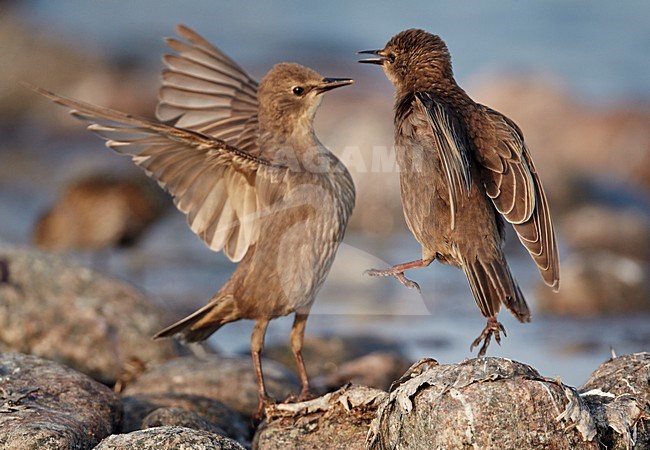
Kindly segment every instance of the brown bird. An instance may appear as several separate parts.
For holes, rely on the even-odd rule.
[[[43,249],[54,251],[77,249],[99,250],[104,248],[116,246],[126,246],[134,243],[140,236],[162,213],[164,204],[148,185],[138,181],[102,175],[78,179],[68,185],[52,207],[37,220],[32,235],[34,244]]]
[[[72,109],[72,115],[91,124],[87,127],[109,141],[106,146],[132,157],[134,162],[171,194],[178,209],[187,215],[189,227],[214,251],[222,250],[233,262],[241,261],[231,277],[204,307],[177,323],[159,332],[156,337],[179,335],[186,342],[202,341],[226,323],[244,319],[256,320],[251,339],[251,351],[258,383],[259,401],[258,415],[272,401],[265,388],[260,359],[267,325],[272,318],[296,313],[290,336],[291,347],[297,361],[302,387],[300,399],[310,397],[309,383],[301,353],[306,321],[317,292],[325,279],[342,238],[355,201],[355,190],[351,176],[342,163],[320,143],[314,132],[313,119],[324,92],[353,83],[350,79],[324,78],[315,71],[297,64],[281,63],[272,68],[259,85],[238,65],[192,30],[180,25],[176,31],[186,40],[168,39],[167,43],[177,53],[163,57],[167,66],[162,75],[163,84],[156,113],[159,123],[37,90],[56,102]]]
[[[394,266],[386,270],[369,270],[368,274],[374,276],[394,276],[409,288],[418,286],[403,275],[406,270],[429,265],[434,260],[461,268],[465,274],[479,309],[488,320],[485,329],[472,344],[470,350],[482,342],[479,357],[484,355],[493,334],[498,344],[505,330],[496,318],[502,303],[521,322],[530,321],[530,312],[519,287],[508,267],[502,249],[504,238],[504,219],[511,224],[538,267],[544,281],[556,291],[559,287],[559,268],[557,247],[546,197],[521,131],[513,121],[496,111],[473,101],[458,85],[454,79],[449,51],[441,38],[422,30],[410,29],[395,35],[383,49],[359,52],[377,57],[358,61],[380,65],[396,90],[395,115],[395,147],[400,176],[403,210],[409,229],[422,247],[422,259]]]

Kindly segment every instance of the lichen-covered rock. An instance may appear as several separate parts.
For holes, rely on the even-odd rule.
[[[53,362],[35,356],[16,353],[0,353],[0,450],[54,450],[65,449],[80,450],[93,448],[101,439],[117,430],[121,416],[121,406],[118,398],[111,390],[83,374]]]
[[[233,440],[210,432],[181,427],[159,427],[136,431],[126,434],[112,435],[102,441],[94,450],[245,450],[243,446]]]
[[[474,448],[483,450],[532,449],[558,450],[571,449],[599,449],[595,439],[596,429],[590,413],[575,390],[557,381],[545,378],[529,366],[503,358],[475,358],[458,364],[440,365],[430,359],[414,365],[391,389],[388,400],[380,407],[369,438],[369,449],[459,449]]]
[[[5,261],[7,281],[0,284],[0,351],[13,351],[38,355],[60,362],[107,384],[114,384],[128,360],[139,360],[148,363],[167,360],[177,354],[170,340],[153,341],[150,337],[164,325],[164,319],[159,308],[130,286],[69,263],[61,258],[38,252],[0,246],[0,258]]]
[[[257,385],[251,357],[235,356],[227,357],[215,355],[206,355],[201,357],[187,357],[177,358],[153,368],[128,385],[123,392],[123,396],[135,396],[160,394],[164,396],[180,394],[218,400],[233,409],[247,416],[251,415],[256,411],[258,402]],[[274,361],[264,360],[263,365],[266,386],[270,395],[281,400],[299,391],[299,384],[294,375],[284,367]]]
[[[602,364],[580,389],[581,395],[590,409],[597,425],[599,441],[609,450],[626,450],[633,449],[638,450],[650,448],[650,353],[637,353],[614,358]]]
[[[129,432],[144,428],[156,426],[181,426],[209,431],[219,431],[219,434],[232,438],[240,442],[249,442],[252,434],[248,421],[244,416],[217,400],[200,395],[187,394],[180,392],[168,392],[166,393],[138,394],[123,396],[122,401],[124,409],[123,432]],[[206,427],[201,421],[209,423]]]
[[[260,450],[290,450],[295,449],[308,450],[331,449],[360,450],[366,447],[365,442],[369,427],[379,405],[386,397],[386,392],[363,386],[346,386],[337,391],[312,400],[298,403],[278,404],[266,408],[266,420],[260,426],[254,438],[253,448]]]

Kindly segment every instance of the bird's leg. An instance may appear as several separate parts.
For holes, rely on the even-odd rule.
[[[496,342],[500,345],[501,341],[500,332],[503,332],[504,336],[507,336],[505,329],[502,324],[498,322],[495,316],[489,317],[486,326],[479,337],[474,340],[470,347],[470,352],[483,341],[483,343],[477,357],[483,357],[490,343],[492,335],[494,335]]]
[[[305,310],[300,310],[296,312],[294,322],[291,331],[290,339],[292,351],[297,363],[298,371],[301,383],[301,391],[298,400],[303,401],[313,398],[313,396],[310,390],[308,376],[305,367],[301,351],[302,349],[306,324],[309,312],[309,309]]]
[[[404,271],[415,268],[426,267],[432,263],[435,258],[433,257],[428,259],[422,259],[396,265],[388,269],[381,270],[373,269],[366,270],[364,273],[370,276],[378,277],[391,276],[395,277],[398,280],[405,286],[410,289],[415,288],[419,291],[420,289],[418,284],[404,276]]]
[[[251,339],[251,352],[255,370],[258,386],[258,407],[254,417],[256,419],[261,419],[264,415],[266,406],[276,403],[274,399],[268,395],[265,387],[261,362],[261,356],[264,346],[264,339],[269,320],[267,319],[258,319],[255,324]]]

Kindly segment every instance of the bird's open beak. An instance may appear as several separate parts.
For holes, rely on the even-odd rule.
[[[352,84],[355,80],[344,78],[324,78],[322,82],[316,86],[315,85],[315,90],[321,93],[340,87]]]
[[[364,59],[357,61],[360,63],[367,63],[372,64],[383,65],[387,58],[385,52],[382,50],[366,50],[362,51],[359,51],[358,54],[366,54],[378,56],[378,58],[374,58]]]

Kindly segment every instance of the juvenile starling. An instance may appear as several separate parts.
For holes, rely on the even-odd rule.
[[[180,25],[176,31],[186,40],[168,39],[167,43],[177,54],[166,56],[156,122],[84,103],[39,90],[55,102],[72,109],[72,116],[91,124],[87,128],[108,140],[107,146],[118,152],[131,156],[134,162],[173,196],[175,204],[187,217],[190,228],[214,251],[223,250],[226,256],[239,264],[231,277],[205,306],[179,322],[159,332],[156,337],[179,335],[186,342],[203,341],[224,324],[242,319],[256,320],[251,339],[251,351],[258,383],[259,402],[258,415],[272,401],[265,388],[260,359],[267,325],[272,318],[295,313],[290,341],[298,366],[302,387],[300,399],[310,397],[309,382],[301,354],[306,321],[316,294],[325,279],[342,238],[355,201],[355,190],[350,174],[341,162],[321,144],[314,133],[313,120],[323,92],[353,83],[350,79],[325,78],[312,70],[297,64],[281,63],[273,67],[259,85],[238,65],[192,30]]]
[[[422,247],[422,259],[397,265],[386,270],[369,270],[370,276],[394,276],[409,288],[418,286],[403,275],[405,270],[427,266],[436,259],[443,263],[459,267],[464,271],[479,309],[488,320],[487,325],[470,349],[483,342],[478,356],[484,356],[493,334],[498,343],[505,330],[496,318],[501,305],[505,305],[522,323],[530,320],[530,312],[523,296],[507,265],[502,249],[504,238],[504,219],[511,224],[538,267],[544,281],[556,291],[559,287],[559,268],[557,247],[546,197],[521,131],[513,121],[493,109],[475,102],[457,84],[453,75],[450,54],[441,38],[422,30],[410,29],[395,35],[383,49],[359,52],[377,57],[359,61],[380,65],[396,90],[395,115],[395,145],[400,174],[401,195],[407,226]]]

